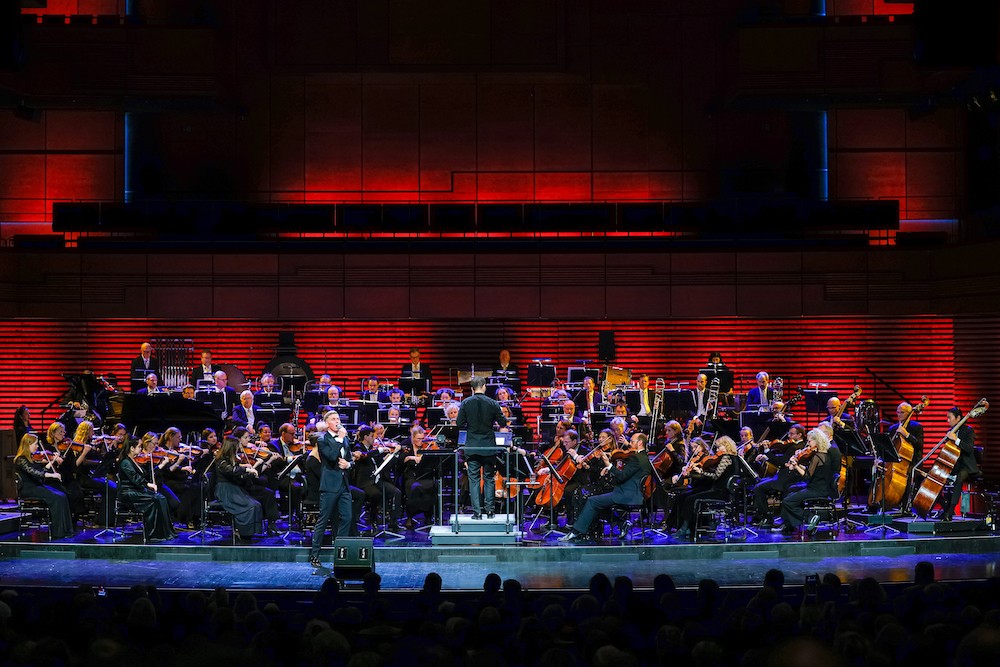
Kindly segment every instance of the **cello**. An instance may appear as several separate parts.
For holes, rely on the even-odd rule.
[[[588,453],[575,462],[570,455],[564,455],[555,467],[556,477],[549,482],[547,486],[542,486],[535,497],[534,502],[536,506],[554,507],[561,502],[566,486],[581,466],[588,462],[593,456],[615,444],[615,439],[607,438]]]
[[[950,475],[961,454],[959,447],[947,435],[922,459],[921,463],[940,449],[934,464],[929,472],[925,474],[918,468],[914,468],[914,472],[920,472],[924,475],[924,479],[914,496],[911,506],[913,513],[923,518],[927,518],[941,491],[948,481]],[[955,432],[970,419],[978,417],[988,409],[989,405],[984,397],[948,432]]]
[[[920,403],[912,407],[911,411],[903,418],[892,437],[893,444],[899,461],[888,464],[882,464],[885,468],[882,481],[878,485],[873,484],[869,496],[869,506],[874,506],[881,501],[885,509],[896,507],[903,499],[909,478],[910,469],[913,464],[913,457],[914,451],[912,443],[902,436],[900,431],[905,431],[912,418],[917,415],[931,403],[926,395],[921,398]]]

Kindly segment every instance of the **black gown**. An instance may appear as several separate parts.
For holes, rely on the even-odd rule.
[[[118,487],[119,501],[123,507],[134,507],[142,513],[144,533],[147,540],[171,539],[176,537],[171,521],[167,499],[163,494],[153,491],[146,486],[149,482],[143,469],[130,458],[126,457],[119,463],[119,483]]]
[[[71,535],[74,529],[68,499],[58,480],[50,480],[45,477],[45,466],[35,463],[23,456],[15,459],[15,471],[19,484],[19,495],[23,498],[29,498],[41,500],[49,507],[51,520],[50,527],[50,534],[52,539],[61,539]]]
[[[225,509],[235,517],[237,529],[243,537],[263,533],[263,508],[259,501],[250,496],[247,490],[253,483],[255,478],[243,468],[228,460],[220,458],[216,465],[217,480],[215,487],[216,496]]]

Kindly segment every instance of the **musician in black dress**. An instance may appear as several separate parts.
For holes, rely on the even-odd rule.
[[[767,526],[771,524],[771,518],[768,509],[768,495],[777,492],[780,498],[784,498],[792,485],[800,481],[801,477],[798,471],[785,465],[791,455],[802,446],[805,430],[801,424],[793,424],[789,429],[786,439],[764,443],[760,443],[758,452],[753,460],[752,465],[756,464],[766,471],[769,464],[775,467],[776,471],[770,476],[762,478],[753,487],[754,512],[758,525]]]
[[[125,507],[134,507],[143,514],[143,531],[147,541],[161,541],[175,538],[176,534],[173,529],[167,498],[160,492],[155,480],[152,461],[147,464],[140,464],[136,460],[143,451],[144,443],[154,442],[148,439],[127,441],[121,449],[118,466],[118,492],[120,504]]]
[[[46,462],[35,462],[32,455],[42,449],[38,436],[27,432],[21,438],[14,460],[15,477],[20,497],[42,500],[50,509],[50,536],[54,539],[61,539],[73,535],[74,529],[68,499],[61,486],[61,475],[54,469],[56,465],[50,465]]]
[[[785,466],[793,467],[796,473],[806,479],[807,483],[804,489],[789,494],[782,500],[781,513],[783,524],[780,529],[783,534],[791,534],[807,520],[803,507],[806,500],[821,498],[835,498],[838,494],[835,482],[835,476],[840,470],[840,452],[836,447],[832,447],[830,441],[824,432],[818,429],[813,429],[807,434],[806,445],[815,447],[816,451],[807,462],[787,462]],[[814,529],[817,517],[809,517],[810,530]]]
[[[234,437],[225,437],[216,462],[216,476],[215,495],[224,508],[235,517],[237,539],[244,542],[249,541],[252,535],[263,533],[263,509],[261,503],[248,492],[257,477],[257,470],[237,463],[237,452],[240,446],[240,440]]]
[[[942,521],[951,521],[956,507],[961,499],[962,489],[969,476],[978,474],[980,470],[975,458],[975,431],[967,424],[957,425],[964,415],[958,407],[951,407],[946,414],[947,423],[950,429],[946,436],[960,451],[960,455],[955,464],[952,472],[955,478],[950,499],[944,506],[941,516]]]
[[[404,458],[404,464],[403,474],[405,494],[405,503],[408,518],[406,524],[407,529],[415,528],[414,517],[418,514],[423,514],[425,521],[429,523],[433,520],[436,497],[435,484],[436,466],[428,465],[424,460],[425,456],[424,451],[425,447],[424,440],[425,431],[421,426],[417,425],[410,429],[410,441],[409,448],[411,453]]]
[[[19,443],[25,434],[34,432],[31,422],[31,418],[30,409],[25,405],[20,405],[15,412],[14,421],[15,440]]]
[[[57,458],[56,469],[61,475],[61,488],[67,495],[74,518],[79,519],[84,512],[83,499],[83,490],[77,479],[77,460],[81,451],[74,451],[70,441],[66,439],[67,431],[63,421],[54,421],[47,430],[45,438],[40,444]],[[78,428],[74,425],[74,431]]]
[[[280,509],[277,502],[275,491],[270,485],[270,480],[267,473],[269,469],[268,462],[272,456],[259,456],[253,452],[256,446],[251,443],[252,437],[249,431],[244,427],[237,427],[231,434],[239,441],[235,456],[237,460],[242,461],[246,467],[254,469],[254,477],[246,487],[247,493],[261,504],[266,519],[272,523],[278,520],[280,516]],[[247,454],[248,450],[252,454]]]
[[[679,509],[682,524],[675,537],[688,538],[695,523],[695,508],[698,500],[729,500],[730,496],[728,485],[730,478],[739,471],[737,459],[738,453],[734,441],[727,436],[721,436],[715,442],[715,454],[701,464],[694,466],[691,473],[692,477],[708,481],[707,488],[687,495]]]

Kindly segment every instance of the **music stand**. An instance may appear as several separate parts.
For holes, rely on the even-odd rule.
[[[424,378],[400,377],[398,381],[398,388],[402,390],[405,394],[409,394],[413,396],[430,392],[430,379]]]
[[[721,365],[711,364],[699,370],[699,374],[703,374],[707,376],[709,384],[714,378],[718,378],[720,382],[719,393],[728,393],[732,391],[734,386],[734,374],[732,370],[725,366]]]
[[[761,413],[754,411],[744,411],[740,413],[740,428],[749,427],[753,431],[755,440],[759,439],[766,428],[771,427],[768,434],[771,439],[783,439],[790,428],[791,423],[787,421],[776,420],[773,414],[769,412]],[[738,436],[735,441],[739,441]]]
[[[287,464],[278,474],[275,479],[276,483],[287,475],[290,475],[294,468],[299,467],[305,455],[299,454],[290,458]],[[292,501],[294,480],[290,479],[288,491],[288,530],[281,536],[283,541],[286,541],[293,531],[291,529],[293,512],[292,511]],[[301,532],[298,536],[300,545],[305,537]]]
[[[381,498],[382,522],[381,529],[374,537],[392,536],[395,539],[403,539],[404,535],[392,531],[388,529],[388,524],[386,508],[386,502],[385,481],[380,476],[389,463],[393,461],[397,453],[393,451],[384,456],[382,462],[373,470],[372,475],[374,482],[379,489]]]
[[[842,456],[861,457],[871,454],[855,430],[837,429],[834,432],[834,442],[840,450]],[[853,460],[846,468],[847,478],[844,483],[843,504],[845,514],[849,511],[855,474]],[[855,521],[848,520],[849,525],[862,525]]]
[[[742,487],[742,497],[740,521],[740,526],[734,527],[729,536],[739,533],[745,540],[747,536],[758,537],[759,535],[754,529],[747,525],[748,509],[748,498],[747,489],[753,486],[747,486],[746,481],[741,481]],[[730,456],[737,461],[737,465],[740,470],[736,473],[735,477],[744,480],[750,479],[755,482],[759,480],[759,476],[742,456]]]
[[[881,461],[880,465],[875,466],[875,471],[872,481],[873,489],[881,485],[881,492],[879,502],[879,510],[874,516],[880,516],[880,525],[871,527],[865,530],[865,534],[873,534],[881,531],[883,540],[888,530],[897,535],[900,531],[887,525],[885,518],[885,482],[886,464],[899,463],[901,460],[892,442],[890,435],[882,433],[874,433],[870,437],[877,461]]]
[[[806,412],[821,414],[827,415],[827,404],[830,398],[836,397],[837,393],[834,391],[821,390],[818,389],[814,390],[807,390],[803,392],[805,399]]]
[[[552,365],[542,365],[540,364],[528,366],[527,386],[548,387],[552,385],[556,378],[556,366]]]
[[[682,412],[693,413],[695,410],[695,405],[694,396],[690,390],[677,389],[675,390],[663,390],[663,403],[661,409],[661,413],[671,413]]]

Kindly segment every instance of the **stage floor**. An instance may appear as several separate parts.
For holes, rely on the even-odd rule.
[[[384,590],[420,589],[428,572],[441,574],[445,589],[478,590],[490,572],[519,580],[527,589],[585,589],[593,573],[630,576],[637,588],[649,588],[657,574],[669,573],[679,587],[693,587],[703,578],[712,578],[724,586],[759,586],[767,569],[781,568],[790,582],[800,582],[807,574],[833,572],[847,582],[870,576],[882,582],[912,581],[913,565],[922,560],[932,561],[941,580],[980,580],[1000,574],[1000,536],[989,531],[971,531],[972,523],[961,526],[969,530],[942,534],[887,533],[857,531],[803,538],[765,532],[728,541],[714,540],[695,543],[656,535],[645,543],[607,539],[600,543],[565,545],[552,535],[505,546],[434,546],[424,531],[410,532],[401,540],[375,539],[375,569],[381,576]],[[136,535],[114,543],[107,535],[95,539],[98,529],[86,529],[70,540],[48,542],[44,532],[31,532],[19,540],[16,532],[0,535],[0,577],[8,586],[67,586],[89,584],[115,588],[147,583],[170,589],[203,589],[221,586],[233,589],[307,591],[317,590],[331,573],[328,568],[317,570],[307,564],[307,545],[277,537],[263,538],[253,544],[233,546],[228,534],[203,544],[185,533],[172,542],[144,545]],[[325,563],[330,564],[333,551],[328,546],[323,553]]]

